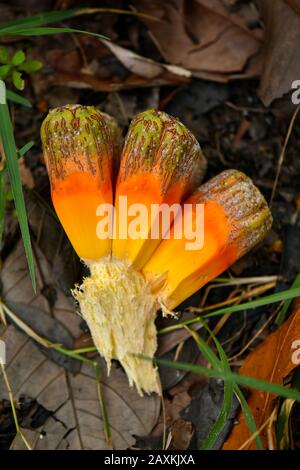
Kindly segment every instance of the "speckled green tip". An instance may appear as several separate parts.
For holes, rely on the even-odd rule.
[[[126,139],[122,154],[120,178],[124,179],[129,175],[142,171],[158,171],[163,177],[162,191],[165,192],[168,188],[169,184],[173,184],[182,179],[188,179],[191,189],[194,189],[200,182],[206,170],[206,160],[201,150],[199,143],[191,132],[177,119],[164,112],[153,109],[150,109],[139,114],[132,120]]]
[[[77,167],[79,171],[87,171],[94,175],[98,170],[101,175],[102,167],[102,162],[103,158],[108,158],[111,162],[117,147],[118,147],[120,135],[116,121],[110,116],[90,106],[72,105],[66,105],[52,110],[51,110],[43,122],[41,128],[41,137],[46,164],[51,182],[58,178],[63,179],[67,173],[68,163],[72,162],[73,168]],[[114,142],[118,138],[118,143]]]

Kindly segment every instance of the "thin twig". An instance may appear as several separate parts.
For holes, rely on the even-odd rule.
[[[268,290],[272,289],[276,286],[276,282],[271,282],[258,287],[253,288],[253,289],[248,292],[244,292],[238,296],[233,297],[221,302],[215,304],[200,308],[198,307],[190,307],[189,306],[188,311],[194,313],[203,313],[214,309],[233,304],[252,297],[252,296],[256,296],[261,294]]]
[[[93,360],[79,354],[76,350],[67,349],[58,344],[53,343],[49,340],[41,336],[37,333],[21,319],[13,312],[2,302],[0,300],[0,306],[2,306],[4,311],[14,322],[25,334],[40,344],[44,347],[54,349],[63,354],[71,357],[94,366],[96,365],[96,361]]]
[[[20,428],[17,415],[14,399],[13,393],[11,388],[5,368],[4,364],[0,360],[0,364],[5,383],[8,393],[12,411],[16,430],[16,434],[20,436],[25,444],[28,450],[32,450],[32,448],[23,434]]]
[[[103,428],[106,441],[110,450],[113,450],[113,444],[110,427],[109,419],[106,405],[101,385],[101,381],[100,368],[98,364],[97,364],[95,368],[96,370],[97,392],[97,394],[100,406],[100,409],[103,421]]]
[[[242,107],[238,106],[233,103],[229,101],[225,101],[224,104],[228,107],[236,111],[243,113],[250,113],[248,112],[257,113],[266,113],[270,111],[268,109],[260,108],[246,107]]]
[[[251,345],[260,335],[267,327],[272,321],[277,314],[278,313],[278,309],[276,309],[273,313],[262,326],[258,330],[255,334],[239,352],[233,356],[229,357],[228,360],[230,362],[234,361],[236,359],[242,355]]]
[[[252,284],[254,288],[254,286],[262,284],[266,284],[272,282],[272,281],[276,282],[280,276],[276,276],[262,276],[242,278],[235,278],[229,281],[209,285],[205,290],[204,294],[201,300],[199,308],[205,308],[205,304],[207,300],[210,291],[216,288],[223,287],[236,286],[248,284]],[[236,298],[233,294],[236,291],[232,291],[229,298],[231,299]],[[218,305],[222,306],[226,300],[219,304],[215,304],[214,306]]]
[[[273,431],[274,423],[276,422],[277,418],[278,409],[278,405],[276,405],[272,413],[271,414],[269,422],[267,427],[268,445],[268,450],[275,450],[274,439],[273,435]]]
[[[30,337],[40,344],[45,347],[49,347],[49,341],[43,338],[39,335],[29,326],[13,312],[7,307],[7,305],[0,301],[0,304],[7,316],[24,332]]]
[[[162,450],[166,450],[167,446],[166,425],[166,412],[164,399],[163,394],[163,390],[161,381],[159,376],[158,375],[159,387],[159,394],[161,402],[162,411],[163,421],[163,427],[162,446]]]
[[[237,450],[241,450],[245,449],[248,445],[252,443],[253,441],[261,432],[268,424],[271,418],[271,415],[260,427],[257,431],[250,436]]]
[[[299,104],[294,112],[289,125],[288,131],[285,138],[284,144],[281,151],[279,158],[278,163],[275,179],[273,186],[272,193],[270,201],[271,206],[275,195],[278,184],[280,174],[286,150],[296,118],[298,114],[300,108]]]
[[[7,323],[5,315],[3,308],[3,306],[0,302],[0,321],[5,325],[3,326],[7,326]]]

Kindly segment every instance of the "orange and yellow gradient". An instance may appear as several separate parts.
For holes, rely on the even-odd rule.
[[[165,306],[171,310],[206,284],[227,269],[239,258],[259,242],[265,235],[271,226],[272,218],[265,199],[247,176],[240,172],[228,169],[202,186],[189,198],[183,203],[190,204],[191,209],[195,214],[195,204],[204,204],[204,242],[202,248],[195,250],[185,249],[189,241],[183,235],[182,239],[176,239],[172,236],[177,224],[182,222],[176,219],[172,228],[170,239],[163,240],[143,269],[144,276],[158,289],[158,295]],[[195,224],[195,217],[191,217],[192,223]]]
[[[98,220],[97,213],[97,207],[102,204],[113,204],[112,171],[113,158],[116,151],[116,125],[112,118],[90,107],[68,105],[51,111],[42,126],[41,133],[43,142],[45,159],[50,179],[52,201],[58,216],[78,256],[87,262],[96,261],[111,254],[111,238],[102,240],[97,237],[96,228]]]
[[[150,220],[152,204],[177,204],[199,184],[204,174],[206,167],[206,161],[196,139],[186,127],[176,119],[162,112],[151,109],[138,115],[132,122],[127,135],[121,158],[120,167],[116,188],[115,208],[116,212],[116,233],[119,233],[118,221],[120,220],[119,213],[119,196],[127,196],[128,206],[135,204],[143,204],[147,210],[148,218],[149,235],[135,240],[116,238],[113,242],[113,256],[119,259],[125,259],[139,271],[151,256],[164,234],[161,232],[159,239],[151,239],[150,233],[152,224],[156,221]]]

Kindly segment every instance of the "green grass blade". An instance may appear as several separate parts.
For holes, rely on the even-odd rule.
[[[234,388],[235,384],[233,380],[224,380],[224,398],[221,412],[210,433],[206,441],[203,445],[203,449],[209,448],[208,445],[213,445],[215,442],[219,434],[224,427],[226,423],[230,416],[232,408],[234,392]],[[229,365],[227,357],[224,350],[219,342],[213,333],[208,326],[204,320],[203,324],[212,338],[217,348],[220,359],[220,365],[219,369],[223,370],[227,374],[231,374],[231,369]]]
[[[199,334],[200,344],[197,345],[202,348],[202,353],[215,369],[220,370],[230,371],[230,368],[227,357],[220,343],[205,321],[201,321],[205,329],[208,331],[216,346],[221,360],[219,360],[215,354],[207,344],[202,339]],[[222,410],[207,439],[202,445],[202,449],[207,449],[211,447],[215,441],[219,432],[220,432],[229,417],[232,404],[232,396],[230,404],[229,399],[226,395],[226,400],[225,402],[225,382],[224,385],[224,400]],[[255,420],[244,396],[238,385],[234,383],[233,386],[233,391],[239,399],[249,431],[253,434],[257,431]],[[259,436],[256,436],[255,440],[258,448],[261,449],[263,448],[262,442]],[[232,393],[229,388],[226,393]],[[188,331],[191,331],[187,328]]]
[[[255,420],[250,408],[239,386],[235,382],[234,387],[234,392],[239,399],[244,416],[246,423],[251,434],[255,434],[257,431]],[[223,364],[223,370],[226,370],[227,372],[231,371],[226,354],[221,344],[213,332],[209,327],[203,319],[202,323],[204,327],[209,333],[215,344]],[[261,440],[258,434],[255,439],[258,449],[263,449],[263,445]]]
[[[294,288],[296,289],[291,289],[284,291],[272,294],[256,300],[240,304],[235,306],[227,307],[222,308],[210,313],[203,316],[203,318],[209,318],[221,315],[225,313],[232,313],[268,305],[273,303],[277,303],[283,300],[288,300],[300,296],[300,288]]]
[[[248,428],[251,434],[256,434],[257,430],[256,424],[251,410],[244,395],[241,390],[236,384],[235,386],[235,393],[236,395],[239,399],[244,417]],[[263,450],[263,445],[260,437],[257,435],[255,439],[256,444],[259,450]]]
[[[6,205],[6,196],[5,177],[5,170],[0,171],[0,249],[1,247],[1,243],[3,234],[4,226],[5,209]]]
[[[230,380],[224,380],[224,396],[222,405],[221,410],[218,417],[214,423],[210,431],[208,436],[202,445],[200,450],[208,450],[212,448],[219,434],[222,430],[228,419],[231,411],[233,399],[233,389],[234,383]],[[186,327],[196,342],[200,351],[209,363],[217,370],[228,369],[228,365],[227,358],[225,365],[218,359],[216,355],[201,336],[197,332]]]
[[[291,288],[291,289],[273,294],[248,302],[233,306],[227,307],[222,308],[210,313],[205,315],[197,316],[194,318],[183,322],[179,322],[176,324],[169,327],[164,328],[158,331],[158,334],[164,334],[169,332],[175,330],[182,328],[187,325],[190,325],[194,323],[199,323],[203,318],[205,319],[213,317],[222,315],[226,313],[231,314],[237,312],[244,311],[249,309],[253,309],[262,306],[269,305],[273,303],[277,303],[283,300],[287,300],[295,298],[300,296],[300,288]]]
[[[96,376],[97,388],[97,392],[100,408],[100,410],[103,422],[103,429],[106,441],[109,449],[113,449],[113,445],[110,425],[108,413],[106,405],[106,401],[105,401],[101,384],[101,380],[100,367],[98,363],[96,366]]]
[[[288,312],[290,306],[292,302],[292,299],[290,299],[285,301],[283,306],[280,311],[274,323],[278,326],[280,326],[284,321]],[[300,286],[300,273],[299,273],[292,284],[290,289],[299,288]]]
[[[52,23],[56,23],[81,15],[101,13],[111,13],[142,17],[157,21],[157,18],[149,15],[128,10],[109,8],[88,8],[79,8],[49,12],[41,13],[22,18],[8,22],[2,23],[0,25],[0,35],[4,35],[8,32],[14,32],[18,29],[24,29],[41,27]]]
[[[6,94],[7,100],[8,100],[17,104],[19,104],[29,108],[33,107],[32,106],[31,102],[25,98],[10,90],[6,90]]]
[[[232,407],[233,399],[234,386],[233,381],[229,380],[224,380],[224,397],[222,407],[219,415],[217,419],[211,429],[208,436],[205,441],[201,446],[200,450],[208,450],[212,448],[216,441],[220,433],[224,427],[226,423],[229,418]]]
[[[20,157],[24,156],[33,146],[35,142],[34,141],[30,141],[27,143],[18,150],[18,153]]]
[[[159,364],[178,369],[196,373],[202,375],[219,378],[226,380],[230,379],[236,382],[237,384],[242,385],[248,388],[261,390],[265,392],[286,398],[291,398],[300,401],[300,392],[294,389],[288,388],[278,384],[268,382],[264,380],[231,372],[230,374],[215,369],[211,369],[198,365],[180,362],[175,362],[158,358],[155,361]],[[151,358],[141,355],[137,355],[147,360],[153,360]]]
[[[87,34],[101,39],[110,40],[107,37],[100,34],[86,31],[72,28],[62,27],[38,27],[36,28],[21,29],[16,29],[12,32],[6,32],[5,35],[8,36],[13,35],[30,36],[34,36],[51,35],[63,33],[76,33]],[[0,33],[1,35],[1,30]]]
[[[187,327],[184,328],[191,334],[191,335],[194,339],[200,351],[203,355],[206,360],[215,368],[221,370],[221,364],[217,356],[214,352],[208,345],[204,339],[194,330]]]
[[[8,171],[17,214],[22,236],[30,274],[34,290],[36,289],[35,274],[33,256],[31,244],[28,224],[21,180],[18,163],[17,152],[13,133],[13,129],[10,117],[8,106],[6,102],[5,90],[5,86],[4,82],[0,81],[0,134],[4,152],[6,159],[6,163]]]
[[[32,15],[28,17],[22,18],[8,22],[2,23],[0,25],[0,35],[4,35],[9,31],[13,31],[17,29],[22,29],[40,27],[51,23],[58,22],[74,17],[78,14],[78,9],[72,9],[68,10],[64,10],[60,11],[48,12]]]

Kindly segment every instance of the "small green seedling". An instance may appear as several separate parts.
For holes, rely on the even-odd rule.
[[[11,81],[17,90],[23,90],[25,85],[23,77],[23,73],[31,74],[39,70],[43,65],[40,61],[36,60],[27,60],[24,51],[20,50],[16,52],[11,56],[5,46],[0,46],[0,79],[7,81]]]

